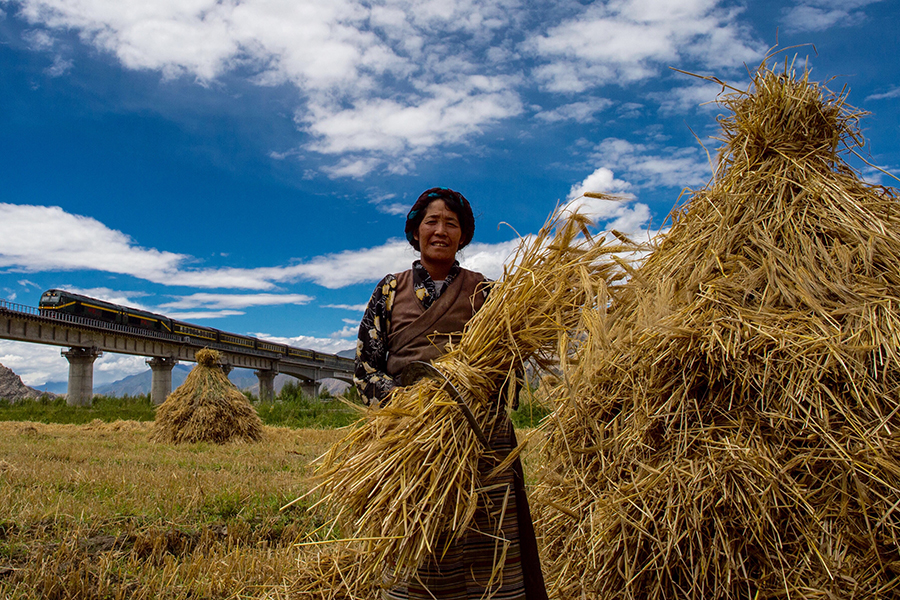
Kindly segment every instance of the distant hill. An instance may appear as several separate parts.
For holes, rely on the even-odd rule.
[[[14,402],[28,398],[37,398],[45,393],[41,391],[27,386],[22,382],[21,378],[10,369],[0,363],[0,399],[10,400]]]

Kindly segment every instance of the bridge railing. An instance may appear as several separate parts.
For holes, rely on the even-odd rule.
[[[3,299],[0,299],[0,310],[4,309],[11,312],[15,312],[33,315],[36,316],[40,316],[40,310],[37,308],[19,304],[13,303]]]

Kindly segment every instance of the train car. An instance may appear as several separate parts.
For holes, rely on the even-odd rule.
[[[287,351],[288,356],[292,357],[303,358],[311,360],[315,360],[316,356],[315,352],[310,350],[300,349],[288,346]]]
[[[240,347],[246,349],[257,349],[257,341],[255,338],[218,331],[220,343]]]
[[[42,294],[39,304],[40,313],[45,316],[52,316],[56,314],[66,314],[139,328],[163,332],[172,333],[172,321],[167,317],[139,309],[122,306],[58,289],[49,289]]]
[[[275,353],[275,354],[286,355],[288,347],[282,344],[277,344],[272,342],[256,339],[256,346],[258,350]]]
[[[201,343],[204,341],[211,342],[218,342],[220,337],[220,332],[215,329],[178,321],[172,319],[172,327],[175,334],[187,337],[193,338]]]

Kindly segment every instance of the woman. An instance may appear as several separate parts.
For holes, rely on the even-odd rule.
[[[375,288],[360,326],[354,380],[368,403],[385,403],[392,389],[398,385],[404,368],[414,361],[430,361],[444,353],[446,344],[453,335],[459,335],[465,324],[483,304],[486,292],[484,275],[460,268],[455,254],[472,240],[475,224],[472,208],[462,194],[446,188],[431,188],[422,194],[408,213],[405,228],[407,240],[421,254],[410,270],[385,276]],[[547,598],[541,573],[533,527],[528,508],[521,464],[517,458],[513,466],[486,483],[491,488],[476,511],[472,526],[441,557],[428,560],[411,579],[384,591],[383,598],[399,600],[411,599],[470,600],[484,598],[542,600]],[[494,451],[479,464],[480,473],[493,471],[498,456],[503,457],[516,445],[512,425],[507,421],[508,427],[496,427],[489,441]],[[494,409],[505,415],[502,398]]]

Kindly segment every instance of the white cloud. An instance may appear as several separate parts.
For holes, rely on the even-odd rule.
[[[615,178],[613,172],[609,169],[605,167],[600,167],[581,182],[572,186],[567,198],[571,200],[581,196],[586,192],[590,192],[612,194],[626,190],[630,185],[629,183]]]
[[[588,100],[571,103],[560,106],[550,110],[538,112],[535,117],[546,122],[551,123],[563,121],[573,121],[581,123],[593,122],[595,114],[604,110],[611,106],[613,102],[607,99],[599,98],[593,98]]]
[[[237,310],[219,310],[217,311],[195,311],[173,312],[167,314],[170,318],[186,321],[192,321],[214,319],[235,316],[240,316],[247,313]]]
[[[40,386],[48,382],[68,381],[68,362],[62,354],[67,348],[55,346],[0,340],[0,363],[14,371],[27,386]],[[147,371],[146,357],[105,353],[94,362],[93,378],[95,386],[114,381],[130,375]]]
[[[35,27],[30,34],[32,47],[49,51],[54,31],[76,31],[84,42],[113,55],[128,69],[157,71],[167,78],[186,76],[205,84],[227,73],[239,71],[258,86],[292,84],[298,92],[298,124],[313,137],[309,149],[329,155],[359,152],[364,156],[345,156],[326,172],[333,177],[362,177],[382,162],[403,173],[409,166],[390,159],[419,153],[436,145],[466,141],[493,123],[522,112],[513,68],[506,64],[511,52],[499,56],[492,51],[520,8],[518,0],[494,0],[490,2],[386,0],[375,5],[357,0],[247,0],[232,3],[213,0],[93,0],[85,3],[62,0],[14,0],[21,16]],[[51,69],[61,75],[72,64],[59,61]],[[271,153],[277,161],[296,151]]]
[[[520,91],[538,81],[547,90],[565,94],[657,76],[662,68],[694,60],[702,67],[733,67],[758,61],[765,49],[737,25],[739,10],[722,8],[722,0],[617,0],[594,2],[566,14],[565,20],[546,16],[555,11],[518,0],[380,0],[376,3],[359,0],[244,0],[236,3],[213,0],[89,0],[7,0],[31,26],[31,46],[50,53],[57,31],[75,31],[85,43],[114,56],[126,69],[159,71],[164,77],[189,77],[206,86],[226,74],[237,73],[259,86],[292,85],[296,91],[295,123],[309,137],[300,148],[269,153],[274,161],[299,153],[318,152],[334,161],[322,169],[331,178],[361,178],[381,167],[394,174],[410,173],[416,161],[433,149],[474,142],[487,129],[524,112]],[[605,100],[591,99],[548,108],[537,115],[546,122],[568,120],[585,123],[608,106]],[[57,56],[47,73],[58,77],[73,67],[71,61]],[[537,27],[523,29],[530,17],[536,17]],[[540,62],[527,72],[534,57]],[[230,272],[237,280],[246,274]]]
[[[333,304],[323,305],[324,308],[332,308],[339,309],[348,310],[356,312],[364,312],[367,307],[366,303],[361,304],[352,305],[344,304]]]
[[[88,270],[124,274],[163,285],[179,285],[202,288],[271,289],[278,283],[306,280],[330,289],[379,280],[384,274],[406,270],[417,255],[405,240],[392,239],[380,246],[323,255],[299,264],[251,269],[224,268],[208,269],[184,269],[185,265],[193,260],[189,256],[139,247],[131,238],[93,219],[67,213],[57,207],[0,204],[0,266],[27,272]],[[258,294],[238,295],[198,293],[160,306],[166,308],[234,309],[255,306],[309,303],[313,297],[300,294]],[[473,244],[463,255],[474,264],[482,264],[495,270],[500,255],[505,252],[505,243],[494,246]],[[118,304],[147,309],[134,299],[140,294],[100,288],[70,290]],[[200,318],[210,318],[234,314],[193,311],[180,314]]]
[[[159,309],[166,309],[173,308],[177,309],[190,308],[217,309],[238,309],[256,306],[304,305],[312,301],[313,297],[302,294],[272,294],[268,293],[254,294],[224,294],[197,293],[181,297],[175,301],[159,304]]]
[[[579,213],[587,217],[603,231],[616,230],[632,236],[646,231],[649,225],[650,209],[646,204],[638,202],[633,195],[616,195],[616,193],[629,188],[629,183],[615,178],[613,172],[605,167],[600,167],[583,181],[572,186],[567,197],[567,203],[558,208],[558,213]],[[584,196],[587,192],[609,194],[609,198],[599,198]]]
[[[522,113],[522,103],[514,92],[442,87],[433,90],[427,95],[401,100],[379,98],[360,100],[348,108],[335,104],[312,104],[298,119],[316,140],[310,147],[323,154],[368,153],[383,153],[394,155],[423,152],[437,145],[459,143],[492,123]],[[347,159],[347,163],[337,175],[359,176],[371,170],[371,165],[360,160]]]
[[[341,351],[355,348],[356,344],[355,339],[357,331],[353,331],[350,335],[346,336],[354,339],[350,341],[346,339],[335,338],[331,337],[327,338],[318,338],[304,335],[300,335],[293,337],[281,337],[262,332],[248,334],[254,337],[276,343],[285,344],[299,348],[308,349],[331,354],[335,354]]]
[[[55,43],[53,36],[45,30],[37,29],[33,29],[24,32],[22,36],[31,49],[36,50],[48,50],[52,49]]]
[[[472,243],[464,249],[458,257],[462,267],[481,273],[492,280],[502,277],[504,265],[508,263],[521,243],[517,238],[509,241],[493,244]]]
[[[700,108],[711,111],[720,110],[720,106],[716,102],[717,97],[723,92],[723,85],[712,82],[703,81],[703,82],[669,89],[664,92],[648,94],[647,97],[659,102],[660,112],[664,114],[682,113]],[[730,84],[734,85],[733,80]]]
[[[357,338],[359,329],[359,325],[358,323],[354,325],[348,325],[336,332],[332,333],[330,337],[333,339],[338,339],[345,340]]]
[[[276,281],[283,281],[287,277],[282,269],[184,269],[190,258],[186,255],[140,247],[130,236],[107,227],[93,218],[68,213],[59,207],[54,207],[0,203],[0,267],[27,272],[88,270],[128,275],[160,284],[215,288],[271,289]]]
[[[104,353],[94,364],[94,385],[100,385],[118,380],[131,375],[142,373],[148,370],[147,357],[107,353]]]
[[[607,138],[598,145],[592,155],[592,160],[620,173],[633,185],[638,187],[655,186],[675,187],[680,189],[705,183],[711,177],[712,171],[705,152],[701,147],[678,148],[661,146],[657,144],[635,144],[618,138]]]
[[[530,33],[524,48],[547,63],[534,70],[534,74],[548,91],[579,93],[602,85],[630,83],[656,75],[661,66],[677,66],[690,58],[707,67],[739,67],[748,62],[755,62],[763,56],[765,48],[751,39],[749,33],[736,25],[737,11],[719,9],[717,0],[688,0],[677,2],[666,0],[620,0],[609,2],[592,3],[566,21],[548,28],[545,32]]]
[[[784,9],[784,21],[786,30],[794,32],[805,32],[822,31],[835,27],[843,27],[856,26],[866,20],[867,16],[862,9],[866,6],[882,0],[802,0],[791,7]]]
[[[61,77],[70,71],[73,66],[74,62],[56,55],[52,65],[44,70],[45,74],[51,77]]]
[[[0,363],[12,370],[19,376],[26,385],[33,386],[41,385],[49,381],[66,381],[68,376],[68,363],[61,355],[61,347],[38,344],[0,340]]]
[[[127,235],[109,228],[92,218],[67,213],[58,207],[19,205],[0,203],[0,267],[9,267],[31,272],[50,270],[64,271],[87,268],[114,273],[137,274],[163,282],[166,274],[172,273],[187,257],[177,254],[140,248]]]
[[[865,102],[876,100],[888,99],[900,97],[900,87],[893,87],[886,92],[877,94],[873,94],[865,98]]]

